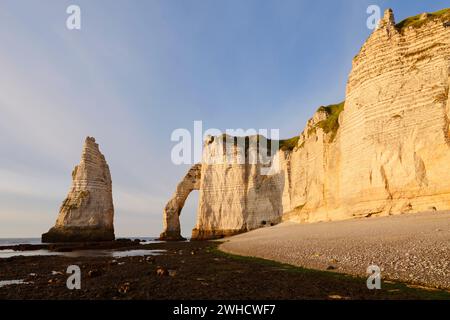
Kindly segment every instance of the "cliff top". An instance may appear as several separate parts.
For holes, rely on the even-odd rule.
[[[424,13],[420,14],[407,18],[395,25],[396,28],[400,31],[402,31],[409,27],[418,28],[422,27],[426,23],[433,20],[439,20],[443,22],[450,22],[450,8],[446,8],[432,13]]]
[[[339,123],[338,121],[340,113],[344,110],[345,101],[341,102],[341,103],[324,106],[319,107],[315,113],[323,112],[326,114],[326,118],[316,123],[312,129],[321,128],[326,134],[330,134],[329,142],[333,142],[339,128]],[[279,145],[281,150],[288,151],[292,151],[298,144],[300,136],[296,136],[289,139],[279,140]],[[298,146],[302,148],[302,145]]]
[[[321,106],[316,112],[324,112],[327,114],[327,118],[317,123],[317,126],[323,129],[326,134],[331,133],[330,141],[333,141],[339,127],[339,123],[338,121],[340,113],[344,110],[345,101],[337,104],[326,106]]]
[[[277,141],[273,139],[269,139],[263,135],[260,134],[248,136],[233,136],[225,133],[219,136],[212,136],[206,139],[206,143],[208,144],[212,143],[215,139],[222,139],[223,142],[226,142],[226,139],[232,139],[235,146],[237,143],[237,139],[245,139],[245,147],[248,148],[249,144],[249,140],[256,141],[258,142],[267,140],[268,144],[270,148],[271,141]],[[278,140],[279,142],[279,149],[286,151],[292,151],[296,147],[300,137],[296,136],[288,139],[282,139]]]
[[[387,27],[385,26],[395,27],[400,33],[410,27],[415,28],[419,28],[428,22],[438,20],[450,26],[450,8],[446,8],[432,13],[423,13],[407,18],[396,24],[392,9],[387,9],[381,22],[380,23],[380,27]],[[326,118],[315,123],[309,130],[314,132],[317,128],[321,128],[325,134],[329,135],[329,142],[333,142],[339,128],[339,116],[344,109],[345,101],[343,102],[326,106],[322,106],[318,108],[317,113],[323,112],[326,114]],[[279,149],[286,151],[291,151],[298,147],[302,147],[303,144],[299,145],[300,136],[295,136],[289,139],[279,139]],[[266,137],[257,135],[248,137],[246,137],[252,139],[256,138],[258,142],[261,137],[267,139]],[[226,135],[222,135],[222,138],[225,139]],[[210,142],[214,140],[213,138]]]

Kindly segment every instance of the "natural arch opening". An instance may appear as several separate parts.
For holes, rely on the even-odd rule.
[[[180,221],[181,234],[183,238],[190,238],[192,234],[192,230],[193,230],[196,224],[198,203],[199,197],[199,190],[193,190],[189,195],[182,210],[182,212],[179,217]]]
[[[180,217],[181,212],[190,193],[194,190],[199,190],[201,177],[201,164],[197,164],[191,167],[191,168],[181,182],[177,186],[175,193],[169,201],[164,209],[163,218],[164,229],[160,236],[160,240],[175,241],[183,240],[185,239],[181,236]]]

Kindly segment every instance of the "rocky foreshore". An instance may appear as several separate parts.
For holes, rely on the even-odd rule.
[[[141,249],[146,250],[165,250],[158,255],[129,256],[120,258],[100,256],[79,256],[75,257],[55,256],[50,259],[46,256],[0,258],[0,299],[152,299],[188,299],[217,299],[221,300],[244,299],[450,299],[450,292],[415,288],[399,283],[383,283],[382,290],[367,290],[366,279],[337,274],[332,271],[317,271],[298,268],[265,260],[233,256],[217,250],[218,242],[199,241],[167,242],[144,244],[129,240],[98,243],[63,244],[15,246],[16,250],[50,249],[68,251],[73,250],[114,249],[121,251]],[[69,290],[65,284],[69,276],[66,269],[71,265],[78,265],[81,270],[81,290]],[[20,283],[1,286],[2,282],[16,280]]]
[[[113,241],[91,242],[76,242],[54,243],[32,244],[19,244],[3,246],[0,246],[0,250],[28,251],[47,250],[57,252],[69,252],[79,250],[102,250],[125,249],[130,249],[140,245],[141,241],[142,240],[136,239],[121,238]]]

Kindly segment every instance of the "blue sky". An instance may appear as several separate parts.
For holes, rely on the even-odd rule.
[[[161,211],[188,167],[171,164],[170,152],[175,143],[170,140],[171,132],[179,127],[193,130],[193,121],[202,119],[204,128],[280,129],[281,138],[297,135],[318,106],[343,101],[352,59],[371,32],[366,26],[367,6],[377,3],[382,9],[393,8],[397,20],[426,11],[432,12],[449,6],[447,1],[413,1],[318,0],[312,1],[226,0],[167,0],[163,1],[125,0],[110,1],[96,0],[82,1],[42,0],[38,1],[0,0],[0,180],[0,237],[37,237],[54,224],[61,203],[70,187],[72,169],[79,162],[82,144],[86,135],[95,136],[111,168],[116,212],[115,219],[116,236],[157,236],[162,228]],[[196,193],[189,198],[181,217],[183,235],[188,235],[195,223]],[[81,6],[82,30],[71,31],[66,28],[66,9],[71,3]]]

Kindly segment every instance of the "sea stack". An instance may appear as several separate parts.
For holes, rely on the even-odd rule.
[[[104,156],[100,151],[98,145],[93,137],[87,137],[84,144],[80,164],[75,167],[72,173],[72,185],[68,194],[61,206],[55,226],[42,235],[42,242],[50,243],[59,242],[110,241],[115,239],[113,222],[114,212],[112,193],[112,182],[109,167]]]

